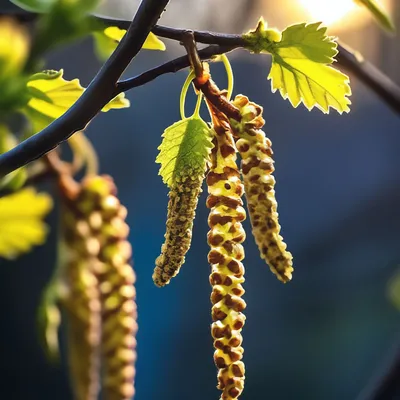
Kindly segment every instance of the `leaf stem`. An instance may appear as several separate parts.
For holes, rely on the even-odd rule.
[[[224,64],[227,75],[228,80],[227,95],[228,102],[231,98],[233,92],[234,82],[234,77],[232,67],[228,58],[225,54],[220,55],[221,59],[221,60]]]
[[[195,74],[193,70],[191,70],[184,83],[181,91],[180,98],[180,112],[181,118],[182,120],[186,118],[185,115],[185,106],[188,89],[192,82],[195,77]]]

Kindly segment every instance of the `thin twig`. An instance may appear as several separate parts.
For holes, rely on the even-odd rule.
[[[336,56],[338,64],[345,70],[352,74],[364,83],[368,87],[374,91],[384,102],[398,114],[400,114],[400,87],[395,83],[386,75],[372,64],[357,56],[347,49],[346,47],[338,44],[339,52],[337,56]]]
[[[118,93],[127,91],[136,87],[144,85],[162,75],[169,73],[174,73],[190,66],[190,63],[187,55],[175,59],[149,70],[137,76],[118,82],[117,87]],[[235,47],[222,46],[216,45],[211,45],[197,52],[201,60],[208,60],[217,55],[224,54],[229,52],[235,49]]]
[[[149,33],[170,0],[143,0],[124,38],[93,80],[87,89],[82,95],[66,113],[52,123],[42,131],[22,142],[18,146],[0,156],[0,178],[16,169],[40,157],[64,141],[75,132],[83,129],[90,120],[118,93],[116,83],[128,65],[140,50]]]
[[[163,74],[177,71],[190,65],[187,56],[178,58],[165,64],[150,70],[138,76],[121,82],[117,82],[119,77],[131,60],[140,49],[150,30],[162,37],[181,41],[187,30],[154,25],[169,0],[144,0],[141,4],[137,13],[125,36],[112,56],[106,63],[81,97],[66,113],[42,131],[0,156],[0,177],[38,158],[55,147],[75,132],[82,129],[101,109],[108,102],[119,93],[144,84]],[[385,75],[366,61],[362,61],[341,45],[339,45],[338,64],[355,75],[376,93],[388,105],[400,115],[400,88]],[[214,44],[198,52],[202,60],[208,59],[215,55],[225,53],[239,47],[245,47],[246,43],[241,35],[196,31],[192,32],[197,43]],[[127,28],[128,22],[124,21],[99,18],[106,24]],[[23,11],[13,15],[24,15]],[[29,21],[29,17],[21,17]]]

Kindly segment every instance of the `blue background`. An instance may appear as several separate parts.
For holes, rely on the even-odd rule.
[[[293,281],[284,286],[276,280],[259,256],[247,221],[245,301],[247,321],[243,331],[246,369],[246,388],[241,399],[308,400],[354,399],[376,371],[399,332],[399,313],[387,299],[387,283],[400,264],[400,157],[400,119],[366,88],[354,80],[351,114],[340,116],[334,112],[326,116],[318,111],[307,112],[302,106],[295,110],[277,94],[272,94],[266,77],[270,61],[268,57],[240,53],[232,62],[236,78],[235,93],[243,93],[264,107],[267,134],[272,141],[276,164],[277,194],[282,232],[294,257],[295,271]],[[210,334],[209,267],[208,262],[206,193],[202,194],[196,217],[192,246],[179,276],[166,288],[158,289],[152,283],[151,274],[163,240],[168,192],[158,175],[158,166],[154,163],[161,134],[167,126],[179,119],[178,99],[186,71],[162,77],[127,94],[132,104],[131,109],[99,115],[90,126],[88,134],[98,150],[102,172],[114,176],[121,200],[129,208],[130,240],[134,249],[134,267],[138,277],[137,288],[139,319],[136,400],[218,399],[212,342]],[[57,208],[48,219],[52,229],[46,245],[12,263],[0,262],[0,399],[71,399],[65,362],[52,366],[45,358],[36,335],[36,314],[41,292],[50,278],[56,257]],[[87,85],[100,66],[92,54],[90,40],[51,54],[46,67],[54,69],[64,68],[66,78],[78,77]],[[168,59],[172,55],[147,52],[140,55],[125,75],[130,76]],[[226,78],[222,67],[218,65],[212,68],[214,80],[223,88]],[[188,104],[187,114],[195,101],[192,95]]]

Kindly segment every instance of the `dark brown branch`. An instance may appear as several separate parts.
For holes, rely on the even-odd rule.
[[[374,92],[391,108],[400,115],[400,87],[381,71],[370,63],[366,61],[358,59],[355,55],[339,43],[338,48],[339,52],[337,56],[338,65],[355,76]],[[213,44],[235,48],[240,47],[245,47],[246,44],[241,35],[198,31],[193,31],[194,37],[197,43]],[[180,41],[187,30],[155,25],[151,32],[161,37]],[[94,17],[109,26],[117,26],[122,29],[127,29],[130,22],[125,20],[112,19],[100,17]],[[21,12],[14,12],[13,16],[17,16],[22,21],[30,21],[34,19],[31,13]]]
[[[131,60],[140,49],[150,30],[162,37],[181,41],[187,30],[177,29],[154,25],[169,0],[144,0],[141,5],[127,33],[112,56],[106,63],[81,97],[66,113],[38,134],[26,140],[10,151],[0,156],[0,177],[38,158],[55,147],[74,133],[84,127],[115,95],[146,83],[165,73],[175,72],[190,65],[187,55],[148,71],[138,76],[121,82],[117,82],[119,77]],[[400,88],[380,71],[367,62],[361,61],[345,48],[339,44],[338,64],[355,75],[376,93],[394,110],[400,114]],[[198,31],[194,31],[193,36],[198,43],[214,44],[198,52],[202,60],[211,58],[215,55],[225,53],[239,47],[247,47],[242,35],[235,35]],[[99,18],[106,24],[127,28],[129,22]],[[24,12],[12,14],[20,19],[31,20]]]
[[[115,51],[96,76],[83,94],[67,112],[43,130],[4,154],[0,155],[0,177],[5,175],[45,154],[67,139],[75,132],[83,129],[86,125],[118,92],[116,86],[117,81],[125,69],[140,50],[150,31],[161,15],[170,0],[143,0],[125,36]]]
[[[339,54],[336,56],[338,63],[343,69],[352,74],[364,83],[368,87],[374,91],[383,101],[397,113],[400,114],[400,87],[381,71],[369,62],[358,58],[350,51],[343,46],[339,44]]]
[[[122,81],[117,84],[118,92],[124,92],[139,86],[141,86],[153,80],[162,75],[169,73],[174,73],[190,66],[189,58],[185,55],[147,71],[135,77]],[[231,47],[227,47],[215,45],[211,45],[197,52],[201,60],[208,60],[215,56],[229,52],[235,48]]]
[[[397,341],[395,345],[391,349],[383,365],[383,368],[380,368],[378,375],[374,377],[370,384],[367,386],[357,398],[357,400],[394,400],[400,398],[400,343]]]

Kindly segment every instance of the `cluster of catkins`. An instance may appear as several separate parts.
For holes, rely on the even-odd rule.
[[[222,391],[221,400],[237,399],[243,390],[245,370],[242,360],[243,352],[241,331],[245,321],[244,311],[246,304],[243,299],[244,267],[242,263],[244,252],[242,244],[246,236],[241,222],[247,217],[241,197],[245,193],[254,236],[262,257],[280,281],[287,282],[292,278],[292,255],[286,250],[286,246],[280,233],[274,187],[275,183],[271,144],[261,129],[264,124],[261,107],[249,101],[247,97],[238,94],[232,103],[240,113],[240,121],[229,118],[209,103],[209,109],[212,116],[213,145],[206,180],[208,188],[207,208],[210,208],[208,242],[211,249],[208,256],[211,267],[210,282],[212,286],[212,324],[211,329],[215,349],[214,360],[218,370],[218,388]],[[161,254],[157,259],[153,278],[156,285],[164,286],[177,274],[185,259],[185,255],[190,246],[193,221],[204,175],[204,170],[202,175],[185,177],[171,190],[168,208],[167,228]],[[242,160],[240,173],[236,160],[238,152]]]
[[[67,338],[70,372],[75,400],[97,400],[101,388],[103,400],[129,400],[134,394],[134,386],[136,347],[137,316],[134,285],[135,275],[130,264],[131,248],[127,238],[129,229],[125,221],[127,210],[120,203],[116,195],[116,188],[111,178],[107,176],[95,176],[86,178],[79,185],[69,177],[61,177],[61,189],[64,194],[62,218],[65,246],[65,263],[60,277],[66,290],[60,301],[66,314],[68,327]]]

